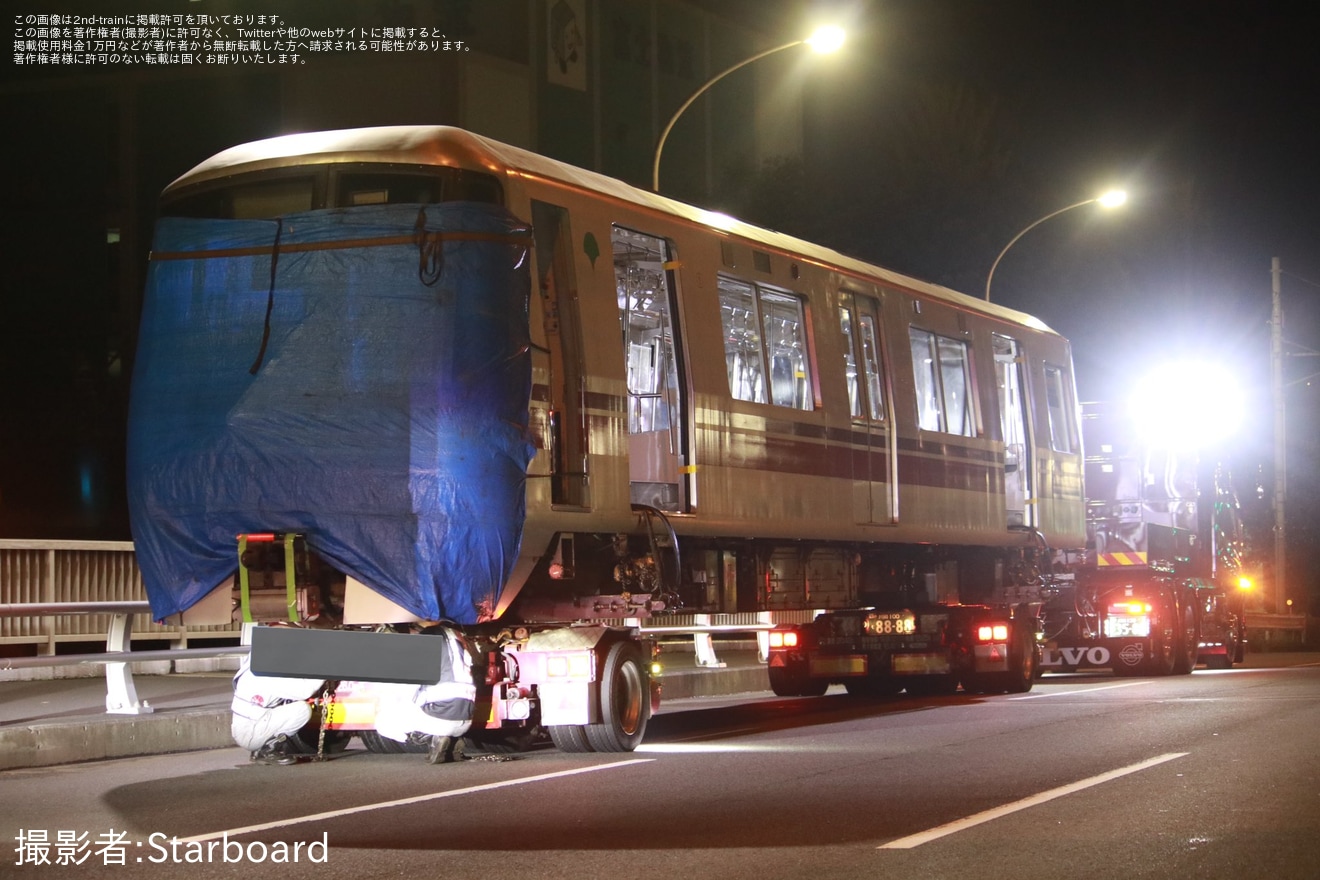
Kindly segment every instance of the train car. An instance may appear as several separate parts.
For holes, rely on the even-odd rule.
[[[234,534],[294,535],[284,551],[244,556],[275,591],[277,614],[306,618],[314,605],[343,627],[442,619],[488,636],[499,651],[549,624],[636,618],[679,610],[721,612],[1029,602],[1037,597],[1051,549],[1080,547],[1085,539],[1081,444],[1069,343],[1028,316],[452,127],[407,126],[289,135],[228,149],[179,178],[163,192],[153,272],[177,265],[182,274],[149,290],[135,391],[130,460],[135,535],[152,604],[160,617],[232,590]],[[211,368],[233,372],[214,422],[224,450],[261,446],[222,505],[168,486],[217,479],[226,459],[170,445],[190,422],[165,417],[189,389],[147,390],[201,339],[194,322],[227,296],[239,303],[220,317],[257,361]],[[363,383],[360,377],[443,369],[441,391],[487,407],[475,428],[449,431],[446,407],[425,409],[441,435],[469,452],[435,490],[417,488],[432,462],[413,446],[393,458],[412,494],[383,513],[376,508],[377,448],[418,435],[418,383]],[[432,300],[456,303],[490,300],[497,315],[447,323],[395,305],[426,300],[427,283],[444,288]],[[192,297],[171,319],[193,333],[169,352],[153,352],[153,298]],[[391,395],[406,402],[378,417],[390,427],[376,440],[360,414]],[[621,637],[600,626],[587,645],[601,670]],[[562,715],[589,726],[600,722],[600,695],[588,687],[584,708]],[[470,491],[504,498],[466,526]],[[466,253],[495,246],[500,282]],[[490,447],[499,450],[500,467],[471,469],[471,460]],[[199,227],[212,239],[170,250]],[[162,449],[179,458],[162,467]]]

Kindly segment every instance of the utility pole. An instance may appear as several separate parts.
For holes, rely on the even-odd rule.
[[[1273,500],[1275,524],[1274,529],[1274,568],[1273,589],[1275,613],[1283,613],[1286,606],[1285,584],[1286,566],[1286,525],[1285,514],[1286,492],[1286,422],[1283,371],[1283,316],[1281,298],[1281,274],[1280,259],[1276,256],[1272,261],[1271,365],[1274,419],[1274,487]]]

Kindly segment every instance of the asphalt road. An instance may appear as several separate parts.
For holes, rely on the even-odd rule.
[[[1314,655],[1288,667],[1206,671],[1169,679],[1116,679],[1107,675],[1046,677],[1029,695],[859,701],[833,692],[822,698],[778,699],[768,695],[676,701],[653,721],[643,748],[631,755],[566,755],[546,748],[508,760],[429,766],[417,755],[380,756],[353,749],[332,760],[289,767],[254,765],[234,749],[0,773],[0,831],[8,842],[0,877],[99,876],[127,877],[444,878],[851,878],[1315,878],[1320,873],[1320,660]]]

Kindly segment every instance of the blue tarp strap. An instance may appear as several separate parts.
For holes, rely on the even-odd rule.
[[[264,321],[263,332],[260,347],[256,359],[249,370],[249,374],[256,375],[263,363],[271,331],[271,317],[274,305],[274,299],[279,252],[279,246],[283,225],[282,219],[277,219],[275,238],[272,247],[270,269],[270,281],[268,293],[268,301]]]

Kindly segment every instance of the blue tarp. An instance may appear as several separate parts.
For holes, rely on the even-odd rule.
[[[130,513],[137,556],[155,619],[189,608],[237,570],[237,534],[274,531],[304,533],[309,546],[341,569],[423,618],[473,623],[493,610],[519,548],[525,513],[524,480],[532,450],[527,429],[530,389],[528,231],[502,208],[468,203],[397,205],[305,212],[270,221],[163,219],[158,223],[145,295],[130,407],[128,470]]]

